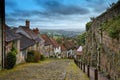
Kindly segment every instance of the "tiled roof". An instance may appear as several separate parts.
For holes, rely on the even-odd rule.
[[[31,39],[30,39],[27,37],[21,34],[18,35],[21,35],[20,42],[20,50],[23,50],[35,44],[35,41]]]
[[[48,34],[42,34],[41,36],[45,41],[45,46],[53,44],[51,42],[51,41],[47,35]]]
[[[83,52],[77,52],[76,56],[77,55],[79,56],[83,55]]]
[[[5,26],[5,30],[6,28],[5,33],[5,41],[7,42],[19,39],[21,36],[13,31],[12,32],[12,28],[11,30],[10,27],[6,25]]]
[[[61,51],[65,51],[66,49],[63,44],[62,46],[61,44]]]
[[[50,39],[52,43],[53,47],[59,47],[59,45],[55,39],[51,38]]]
[[[73,42],[71,41],[66,41],[65,40],[64,45],[67,50],[71,49],[75,49],[76,48]]]

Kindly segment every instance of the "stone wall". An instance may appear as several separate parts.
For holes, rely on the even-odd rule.
[[[97,67],[98,63],[98,53],[100,53],[100,67],[101,71],[107,72],[111,77],[120,76],[120,63],[119,65],[120,61],[120,37],[119,40],[115,39],[112,39],[112,38],[108,36],[108,33],[102,30],[100,30],[100,26],[105,22],[110,20],[111,19],[120,15],[120,0],[119,2],[112,6],[112,7],[102,14],[94,19],[92,23],[91,28],[87,31],[86,38],[86,53],[85,51],[86,58],[85,58],[90,65],[96,67]]]
[[[117,16],[120,15],[120,0],[117,4],[113,5],[113,7],[107,10],[105,11],[107,12],[105,12],[99,16],[94,20],[94,23],[95,24],[91,25],[95,27],[100,26],[100,24],[110,19],[112,19]]]

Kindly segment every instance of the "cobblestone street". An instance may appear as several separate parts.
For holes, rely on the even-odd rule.
[[[86,74],[85,74],[75,65],[73,60],[64,59],[62,60],[55,59],[53,60],[49,60],[38,63],[31,63],[20,65],[16,67],[12,70],[8,70],[7,72],[3,71],[0,72],[0,80],[89,80]]]

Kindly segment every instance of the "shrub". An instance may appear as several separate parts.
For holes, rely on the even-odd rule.
[[[40,56],[40,60],[42,61],[46,59],[45,58],[43,54]]]
[[[11,51],[17,54],[17,50],[13,45]]]
[[[92,22],[88,22],[86,25],[86,31],[87,31],[91,28]]]
[[[33,62],[34,61],[34,57],[32,56],[34,56],[32,52],[31,51],[27,53],[27,57],[26,61],[29,62]]]
[[[34,62],[39,62],[40,58],[40,53],[37,51],[32,52],[34,53]]]
[[[29,62],[39,62],[40,58],[40,53],[34,50],[31,51],[30,50],[27,54],[27,58],[26,61]]]
[[[7,65],[7,69],[9,69],[13,68],[16,63],[16,55],[15,51],[12,51],[8,53],[7,56],[7,61],[6,59],[7,63],[6,61]]]
[[[110,37],[114,39],[118,39],[119,38],[120,30],[120,15],[117,15],[119,16],[112,18],[114,19],[111,19],[106,22],[105,21],[103,25],[101,25],[101,26],[105,32],[106,31],[107,31]]]
[[[112,37],[114,39],[119,37],[120,30],[115,26],[116,27],[111,27],[109,28],[109,32],[108,32],[110,37]]]

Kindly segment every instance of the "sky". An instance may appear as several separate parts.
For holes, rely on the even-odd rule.
[[[25,25],[25,20],[30,20],[30,26],[31,28],[35,28],[38,27],[40,29],[80,29],[85,30],[85,25],[89,20],[90,22],[90,17],[94,17],[98,16],[105,11],[106,11],[106,9],[110,7],[110,3],[111,5],[114,1],[115,4],[118,0],[5,0],[5,13],[6,23],[8,26],[19,27],[21,25]]]

